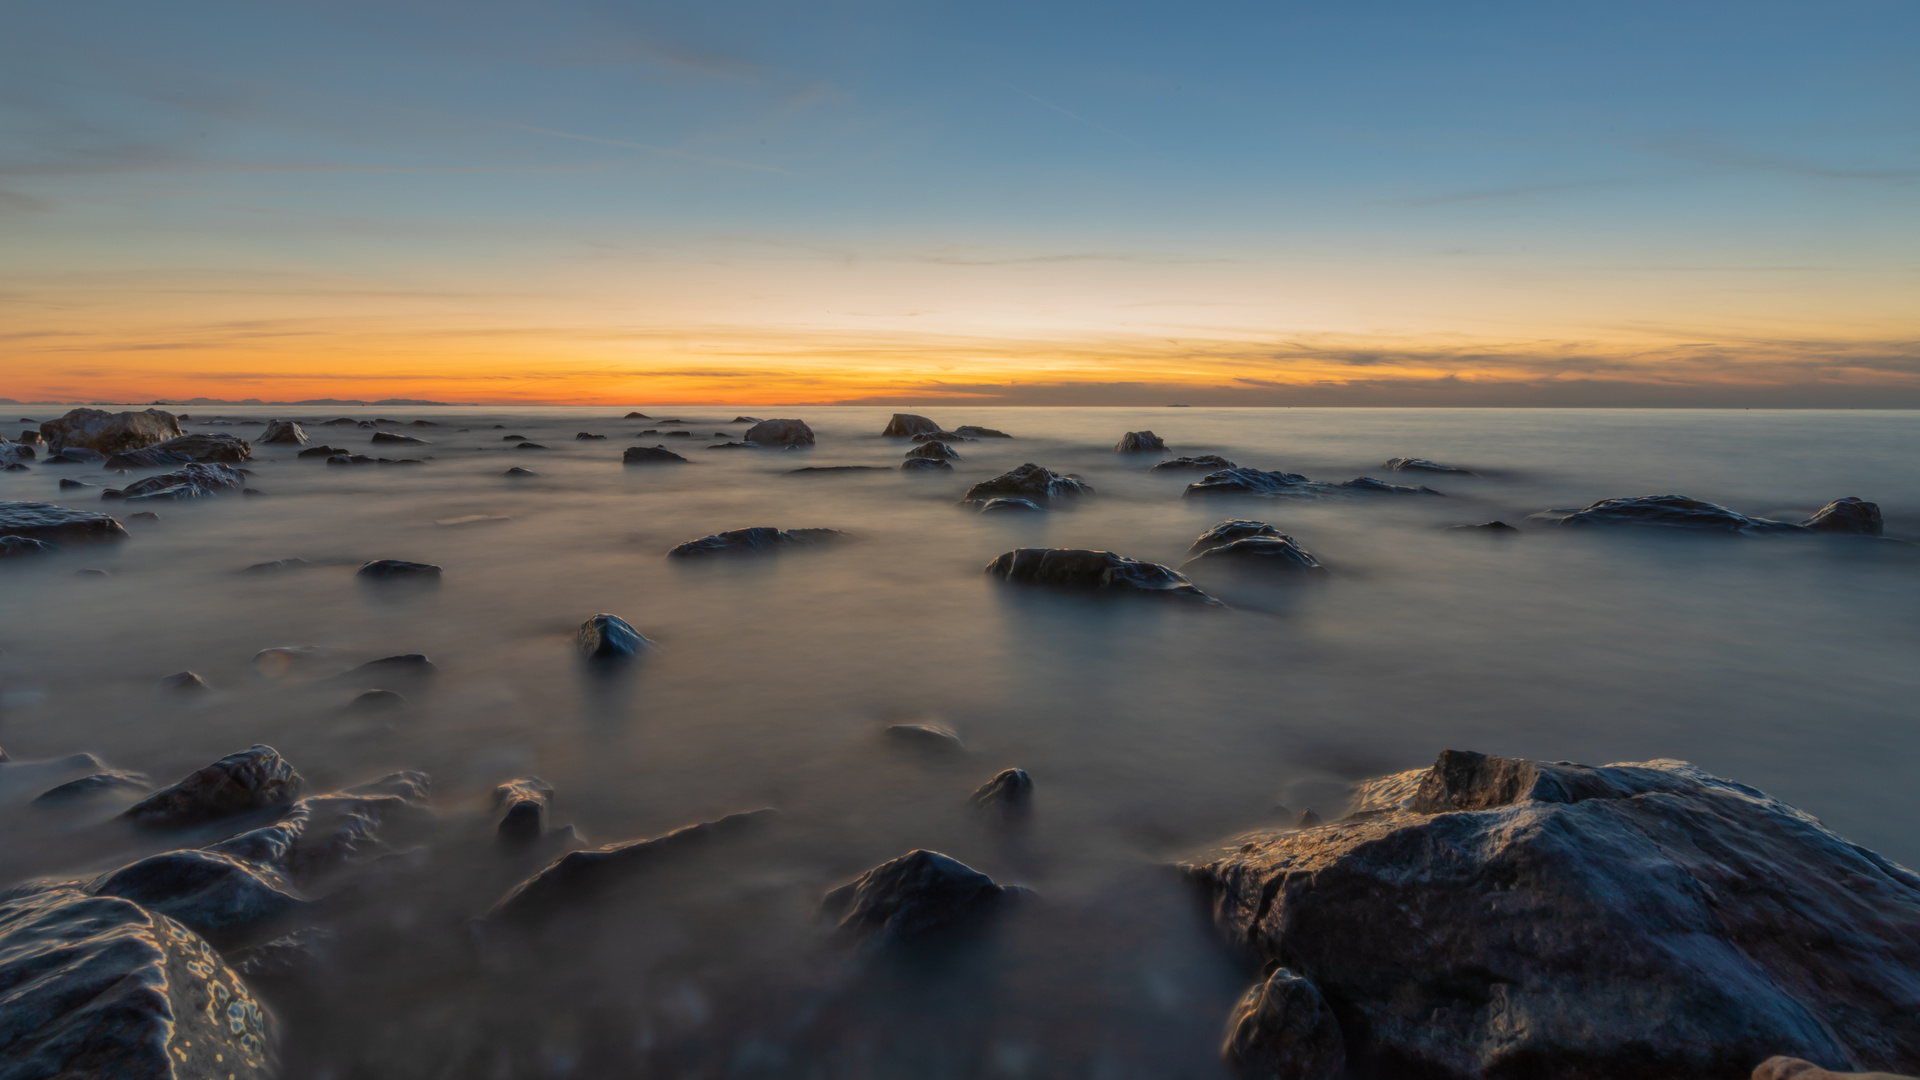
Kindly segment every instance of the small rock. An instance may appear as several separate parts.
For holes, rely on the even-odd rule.
[[[0,536],[0,558],[10,558],[53,553],[59,550],[56,546],[41,540],[15,535]]]
[[[112,576],[110,572],[104,569],[96,568],[82,568],[74,571],[74,577],[91,578],[107,578]]]
[[[197,674],[191,671],[182,671],[159,680],[158,687],[163,692],[183,694],[203,694],[211,691],[212,687]]]
[[[516,451],[535,450],[545,450],[549,448],[544,445],[528,441],[516,444],[514,448]]]
[[[370,438],[370,444],[426,444],[427,440],[411,436],[382,431],[376,431]]]
[[[1093,493],[1093,488],[1075,476],[1058,474],[1032,463],[1026,463],[999,476],[974,484],[963,497],[962,502],[983,502],[994,497],[1024,498],[1042,503],[1055,499]]]
[[[591,617],[582,624],[576,635],[577,645],[587,659],[595,661],[616,661],[633,659],[654,645],[624,620],[611,614],[601,613]]]
[[[306,783],[294,768],[269,746],[259,744],[216,761],[175,784],[152,794],[124,812],[122,816],[149,827],[175,828],[195,825],[248,812],[291,804],[303,791]]]
[[[537,477],[539,474],[530,470],[516,466],[508,469],[502,475],[506,477]]]
[[[986,567],[986,574],[1012,584],[1092,590],[1117,590],[1196,601],[1218,607],[1221,603],[1199,589],[1183,575],[1164,566],[1130,558],[1105,551],[1077,549],[1021,548],[1002,554]]]
[[[934,459],[957,460],[962,456],[950,446],[945,443],[937,441],[928,441],[920,444],[908,451],[906,455],[907,459]]]
[[[957,432],[939,431],[917,433],[910,438],[914,443],[935,442],[952,442],[975,441]]]
[[[527,437],[517,434],[510,434],[502,437],[502,441],[509,441],[513,442],[526,441]]]
[[[1188,549],[1188,554],[1195,554],[1251,537],[1281,537],[1285,535],[1268,523],[1247,519],[1228,519],[1217,523],[1201,534]]]
[[[1454,525],[1448,528],[1455,530],[1481,530],[1491,533],[1516,533],[1521,531],[1503,521],[1495,520],[1475,524]]]
[[[96,512],[77,510],[39,502],[0,502],[0,536],[15,536],[57,545],[126,539],[128,535],[123,526],[110,516]]]
[[[941,431],[940,426],[930,419],[923,416],[895,413],[882,432],[883,437],[910,438],[916,434]]]
[[[290,672],[293,668],[321,658],[333,652],[318,646],[308,645],[288,647],[272,647],[261,650],[254,655],[251,662],[257,675],[268,678],[278,678]]]
[[[662,446],[646,447],[627,447],[623,454],[623,464],[687,463],[687,458],[666,449]]]
[[[1012,812],[1024,811],[1030,806],[1033,786],[1030,776],[1022,769],[1010,768],[1002,771],[973,792],[969,800],[970,804],[979,809],[995,809]]]
[[[576,433],[575,439],[579,441],[604,440],[608,437],[604,435],[591,433],[585,431]]]
[[[1854,497],[1845,497],[1829,503],[1811,517],[1798,524],[1812,532],[1878,536],[1883,534],[1884,528],[1882,514],[1877,504]]]
[[[358,569],[357,576],[367,580],[439,579],[442,575],[442,568],[437,565],[390,559],[369,561]]]
[[[1126,432],[1114,448],[1115,453],[1164,452],[1167,448],[1165,442],[1151,431]]]
[[[1207,549],[1181,567],[1183,571],[1198,568],[1226,567],[1259,571],[1317,575],[1326,573],[1325,567],[1299,545],[1292,537],[1282,534],[1252,536]]]
[[[393,691],[382,689],[369,689],[361,693],[350,702],[346,709],[352,712],[366,714],[379,714],[405,711],[409,707],[409,703],[403,695]]]
[[[145,524],[157,524],[161,519],[158,513],[150,511],[142,511],[129,515],[127,520],[131,522],[139,522]]]
[[[93,774],[58,785],[33,799],[33,805],[46,806],[66,805],[112,794],[145,792],[151,789],[151,780],[143,774],[118,771],[108,771]]]
[[[809,546],[846,537],[840,530],[816,528],[783,531],[773,527],[753,527],[714,534],[678,545],[667,553],[670,557],[684,557],[720,554],[751,554],[768,552],[792,546]]]
[[[1228,495],[1267,497],[1286,495],[1325,495],[1336,490],[1334,486],[1315,482],[1302,475],[1276,471],[1266,471],[1236,466],[1211,473],[1187,486],[1183,493],[1185,497]]]
[[[1009,439],[1014,438],[1007,433],[994,429],[972,425],[962,425],[954,430],[959,434],[966,437],[978,439],[985,438],[1004,438]]]
[[[1045,512],[1047,508],[1029,499],[1006,497],[996,497],[987,500],[980,505],[978,513],[1016,513]]]
[[[1383,467],[1393,471],[1411,471],[1441,473],[1474,476],[1470,470],[1444,465],[1423,459],[1406,457],[1394,457],[1383,463]]]
[[[649,418],[646,414],[636,411],[632,411],[625,415],[624,419],[645,419]]]
[[[59,481],[58,485],[61,490],[80,489],[92,488],[94,485],[68,478],[63,477]]]
[[[544,831],[545,820],[554,792],[552,786],[539,777],[529,776],[507,782],[493,789],[492,802],[495,811],[505,810],[496,831],[500,842],[523,847],[538,841]]]
[[[345,673],[343,677],[350,679],[384,677],[389,678],[396,677],[423,678],[437,673],[437,666],[424,654],[399,654],[367,662]]]
[[[1425,486],[1414,487],[1390,484],[1370,477],[1362,477],[1336,485],[1340,488],[1370,494],[1413,495],[1422,495],[1443,496],[1443,493]]]
[[[1305,808],[1295,822],[1296,827],[1303,829],[1316,827],[1323,824],[1323,819],[1311,808]]]
[[[538,921],[568,903],[583,899],[618,881],[666,861],[697,851],[720,839],[759,831],[777,814],[773,809],[761,809],[679,829],[659,837],[569,852],[509,891],[488,913],[488,922],[527,924]]]
[[[1310,981],[1282,967],[1250,990],[1233,1009],[1221,1056],[1237,1076],[1250,1080],[1339,1080],[1346,1075],[1346,1055],[1342,1031],[1326,1001]]]
[[[30,429],[22,432],[17,441],[22,444],[32,446],[45,445],[45,441],[40,431]]]
[[[1237,464],[1219,455],[1202,455],[1204,456],[1179,457],[1159,462],[1150,467],[1149,472],[1202,471],[1210,472],[1238,468]]]
[[[738,424],[742,423],[751,424],[762,422],[759,418],[755,418],[747,416],[736,416],[730,423]]]
[[[284,571],[310,568],[313,564],[303,558],[292,557],[249,565],[244,572],[253,573],[275,573]]]
[[[876,945],[908,943],[960,927],[990,913],[1028,890],[1000,886],[989,877],[944,854],[920,849],[874,867],[849,884],[828,892],[821,903],[821,915],[834,921],[836,937],[845,942],[871,942]]]
[[[965,747],[958,735],[951,729],[934,724],[894,724],[884,728],[883,735],[893,745],[916,750],[944,754],[965,754]]]
[[[860,471],[891,471],[888,467],[882,466],[850,465],[840,466],[819,466],[805,467],[788,471],[784,475],[822,474],[827,473],[840,473]],[[734,445],[746,445],[744,444],[730,444]]]
[[[344,448],[340,448],[324,445],[318,445],[309,447],[300,451],[295,455],[297,459],[312,458],[325,458],[337,455],[350,455],[350,451]]]
[[[267,425],[265,430],[255,442],[259,444],[271,444],[306,445],[310,440],[299,423],[291,421],[274,420]]]
[[[760,421],[747,430],[743,436],[744,441],[762,446],[811,446],[815,444],[815,434],[804,421],[796,419],[772,419]]]
[[[905,459],[899,468],[903,471],[918,471],[927,470],[952,472],[952,464],[948,461],[935,458],[911,456]]]

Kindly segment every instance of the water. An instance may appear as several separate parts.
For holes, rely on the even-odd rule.
[[[1920,550],[1841,538],[1735,539],[1548,528],[1525,516],[1614,496],[1676,492],[1794,521],[1845,494],[1879,502],[1891,535],[1920,536],[1920,414],[1908,412],[1034,409],[932,409],[943,425],[984,424],[1018,436],[963,444],[953,474],[785,474],[803,465],[896,464],[906,444],[878,437],[887,409],[804,408],[820,446],[793,453],[703,450],[721,438],[636,438],[621,409],[373,409],[321,414],[434,420],[423,447],[368,447],[366,430],[309,427],[314,442],[431,461],[422,467],[329,467],[285,447],[258,447],[252,484],[268,495],[167,506],[128,542],[0,566],[0,741],[16,761],[87,751],[165,782],[254,741],[275,745],[320,789],[410,767],[431,773],[444,828],[384,892],[351,908],[340,960],[302,984],[266,990],[287,1028],[290,1076],[1220,1076],[1214,1053],[1226,1008],[1252,975],[1214,940],[1167,863],[1207,841],[1310,807],[1337,812],[1351,780],[1430,763],[1442,747],[1592,763],[1677,756],[1782,797],[1895,860],[1918,865],[1915,702]],[[510,949],[476,941],[467,923],[525,871],[482,842],[492,785],[533,772],[557,787],[554,818],[602,844],[766,805],[782,811],[772,831],[613,893],[561,932]],[[967,950],[890,965],[850,965],[810,916],[823,891],[914,847],[934,848],[1042,896]],[[1229,609],[1007,591],[979,571],[1013,546],[1097,547],[1176,565],[1200,530],[1235,515],[1273,522],[1333,570],[1327,582],[1278,589],[1199,578]],[[1433,485],[1448,497],[1316,501],[1182,500],[1187,474],[1155,474],[1108,451],[1122,432],[1149,427],[1175,450],[1338,481],[1366,474]],[[4,795],[4,880],[109,869],[152,841],[22,804],[39,789],[20,779]],[[1045,516],[979,516],[954,504],[966,485],[1027,461],[1082,475],[1098,493]],[[355,689],[323,678],[368,658],[425,652],[441,672],[388,727],[342,711]],[[751,525],[843,528],[851,542],[751,560],[668,561],[665,550],[702,534]],[[600,610],[622,615],[660,646],[629,679],[590,678],[574,660],[572,630]],[[1025,828],[1002,829],[967,811],[967,793],[1007,765],[1035,777],[1036,810]],[[352,570],[373,557],[430,561],[446,568],[436,590],[366,590]],[[890,722],[950,725],[969,748],[958,760],[904,756],[878,734]],[[92,505],[54,490],[60,475],[108,484],[97,468],[0,474],[0,498]],[[338,651],[275,679],[253,670],[257,650],[312,644]],[[1393,477],[1378,464],[1403,454],[1475,468],[1479,478]],[[192,705],[157,698],[155,680],[189,668],[218,690]],[[660,442],[684,452],[693,466],[622,467],[622,447]],[[744,430],[718,407],[670,411],[700,436]],[[1493,518],[1529,529],[1510,539],[1441,528]],[[242,567],[297,555],[314,567],[264,576]],[[502,435],[519,433],[550,448],[516,452]]]

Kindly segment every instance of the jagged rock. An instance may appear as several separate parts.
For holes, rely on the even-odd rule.
[[[1881,511],[1877,504],[1854,497],[1845,497],[1829,503],[1811,517],[1798,524],[1812,532],[1879,536],[1883,534],[1884,528]]]
[[[1483,530],[1487,532],[1496,534],[1507,533],[1516,533],[1520,530],[1499,520],[1492,520],[1482,523],[1457,525],[1448,527],[1454,530]]]
[[[1281,534],[1252,536],[1208,548],[1182,566],[1181,570],[1220,568],[1246,569],[1262,573],[1318,575],[1326,573],[1325,567],[1306,551],[1290,536]]]
[[[920,471],[927,470],[952,472],[952,466],[950,462],[940,459],[924,457],[907,457],[900,466],[901,471]]]
[[[1278,471],[1265,471],[1244,467],[1233,467],[1211,473],[1188,485],[1182,494],[1186,497],[1220,495],[1231,495],[1265,497],[1286,496],[1319,496],[1329,494],[1336,490],[1333,485],[1311,481],[1305,476]]]
[[[123,499],[130,501],[171,501],[201,498],[240,491],[246,486],[243,473],[229,465],[192,463],[171,472],[145,478],[122,489],[110,489],[101,493],[104,500]]]
[[[508,469],[502,475],[509,478],[522,477],[538,477],[538,473],[516,466]]]
[[[951,447],[945,443],[937,441],[928,441],[917,445],[907,452],[905,456],[910,459],[934,459],[957,460],[962,456]]]
[[[367,562],[360,567],[356,573],[359,578],[374,580],[408,580],[437,579],[442,576],[442,568],[437,565],[391,559],[381,559]]]
[[[575,434],[575,439],[580,441],[605,440],[608,436],[581,431]]]
[[[1005,432],[994,429],[973,425],[961,425],[954,430],[962,436],[976,439],[985,438],[1014,438]]]
[[[942,431],[941,427],[929,418],[917,415],[894,413],[882,433],[883,437],[910,438],[917,434]]]
[[[1286,536],[1268,523],[1246,519],[1228,519],[1217,523],[1201,534],[1188,549],[1188,554],[1195,554],[1251,537],[1281,537]]]
[[[536,775],[510,781],[495,788],[491,799],[496,812],[505,810],[497,829],[497,836],[504,843],[515,846],[526,846],[538,841],[544,831],[545,818],[554,794],[552,786]]]
[[[820,913],[835,923],[835,936],[843,942],[870,942],[876,945],[907,943],[961,926],[989,914],[1012,899],[1028,892],[1023,887],[1002,887],[987,876],[941,853],[918,849],[868,870],[852,882],[825,894]]]
[[[0,535],[0,558],[10,558],[52,553],[58,550],[56,546],[41,540],[15,535]]]
[[[1383,467],[1393,471],[1412,471],[1455,474],[1460,475],[1474,475],[1470,470],[1444,465],[1423,459],[1406,457],[1394,457],[1383,463]]]
[[[429,441],[412,436],[376,430],[370,438],[370,444],[410,444],[423,445]]]
[[[65,805],[94,799],[109,794],[143,792],[151,789],[151,780],[143,774],[113,770],[93,774],[61,784],[42,793],[33,800],[34,805],[47,806]]]
[[[1371,477],[1363,477],[1338,484],[1338,488],[1370,494],[1417,495],[1444,496],[1441,492],[1422,485],[1416,487],[1390,484]]]
[[[743,441],[762,446],[811,446],[815,444],[815,434],[804,421],[796,419],[773,419],[760,421],[747,430],[743,436]]]
[[[258,810],[287,806],[303,792],[306,781],[271,747],[258,743],[251,748],[226,756],[132,806],[121,815],[144,826],[167,828],[186,827]]]
[[[1033,786],[1030,776],[1022,769],[1010,768],[1000,772],[973,792],[969,799],[970,804],[979,809],[996,809],[1004,811],[1024,811],[1030,806]]]
[[[1743,515],[1722,506],[1684,496],[1668,494],[1603,500],[1559,519],[1558,525],[1572,527],[1613,526],[1635,526],[1747,535],[1801,532],[1803,526]]]
[[[158,680],[158,689],[163,692],[186,695],[196,695],[210,692],[212,688],[202,677],[191,671],[182,671]]]
[[[291,421],[274,420],[267,425],[265,430],[255,442],[259,444],[275,444],[306,445],[310,440],[299,423]]]
[[[995,497],[987,500],[981,504],[978,513],[1012,513],[1045,512],[1045,507],[1029,499],[1005,497]]]
[[[1237,1076],[1250,1080],[1342,1080],[1346,1075],[1346,1053],[1341,1029],[1326,1001],[1310,981],[1282,967],[1247,992],[1232,1013],[1221,1055]]]
[[[27,887],[12,889],[0,903],[0,1074],[12,1080],[35,1078],[182,1080],[228,1077],[262,1080],[277,1073],[275,1029],[271,1016],[208,943],[178,923],[121,898],[89,896],[72,887]]]
[[[1229,470],[1238,468],[1237,464],[1219,455],[1204,455],[1189,457],[1185,456],[1159,462],[1148,468],[1150,472],[1199,471],[1213,472],[1220,470]]]
[[[623,454],[623,464],[680,463],[687,463],[687,459],[661,446],[649,447],[636,447],[628,447]]]
[[[1043,504],[1054,499],[1093,493],[1093,488],[1075,476],[1068,474],[1058,474],[1035,464],[1027,463],[999,476],[974,484],[963,497],[963,502],[981,502],[997,496],[1028,499]]]
[[[236,436],[223,433],[194,433],[177,437],[143,449],[123,452],[108,459],[108,468],[134,468],[163,466],[191,462],[237,464],[251,459],[251,443]]]
[[[595,661],[617,661],[634,659],[654,644],[623,619],[610,614],[600,613],[591,617],[582,624],[576,635],[577,646],[587,659]]]
[[[15,536],[54,545],[123,540],[129,535],[120,523],[108,515],[36,502],[0,502],[0,537]]]
[[[1920,876],[1838,837],[1813,818],[1760,792],[1674,760],[1592,767],[1445,751],[1435,765],[1364,784],[1350,817],[1307,830],[1246,835],[1188,872],[1206,890],[1216,924],[1236,943],[1313,981],[1346,1031],[1351,1072],[1362,1077],[1421,1075],[1477,1080],[1524,1075],[1588,1078],[1743,1075],[1764,1051],[1851,1067],[1914,1070],[1920,1053]]]
[[[1151,431],[1126,432],[1114,448],[1115,453],[1164,452],[1167,448],[1164,440]]]
[[[562,906],[585,899],[620,880],[677,857],[705,848],[714,841],[763,829],[777,813],[771,809],[760,809],[678,829],[659,837],[569,852],[509,891],[486,915],[489,922],[528,924],[539,920]]]
[[[375,688],[363,691],[352,700],[347,707],[349,711],[366,714],[379,714],[405,711],[409,706],[408,700],[402,695],[393,691]]]
[[[893,724],[884,729],[883,736],[894,745],[918,751],[942,754],[965,754],[965,747],[958,735],[948,727],[932,724]]]
[[[1137,560],[1106,551],[1078,549],[1022,548],[1004,553],[986,567],[988,575],[1013,584],[1095,590],[1117,590],[1198,601],[1212,606],[1220,603],[1196,587],[1185,576],[1162,565]]]
[[[772,527],[754,527],[723,532],[683,543],[666,553],[674,558],[720,554],[746,554],[767,552],[791,546],[809,546],[846,537],[840,530],[818,528],[783,530]]]
[[[141,412],[111,413],[93,408],[75,408],[58,419],[42,422],[40,432],[47,443],[55,449],[83,448],[107,455],[156,444],[183,434],[174,414],[150,408]]]

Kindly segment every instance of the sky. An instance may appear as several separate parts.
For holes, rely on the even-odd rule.
[[[0,397],[31,400],[410,398],[485,403],[1559,405],[1920,407],[1920,0],[1556,3],[1034,2],[324,0],[0,3],[0,382]]]

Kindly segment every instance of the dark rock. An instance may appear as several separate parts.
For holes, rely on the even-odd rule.
[[[41,432],[35,429],[23,430],[17,441],[22,444],[30,446],[46,445],[45,441]]]
[[[211,691],[212,687],[197,674],[191,671],[182,671],[161,679],[158,683],[158,689],[163,692],[187,695],[203,694]]]
[[[762,422],[759,418],[755,418],[747,416],[736,416],[730,423],[740,424],[739,423],[753,424]]]
[[[1005,432],[994,429],[973,425],[961,425],[954,430],[962,436],[976,439],[985,438],[1014,438]]]
[[[143,511],[132,514],[128,516],[128,521],[133,522],[140,522],[144,524],[157,524],[161,519],[158,513],[150,511]]]
[[[1046,507],[1028,499],[1005,497],[994,497],[980,504],[979,513],[1013,513],[1046,512]]]
[[[340,454],[350,455],[351,451],[345,448],[339,448],[323,445],[309,447],[298,452],[295,456],[299,458],[329,457]]]
[[[907,457],[900,466],[901,471],[914,471],[931,470],[952,472],[952,466],[950,462],[941,459],[924,457]]]
[[[426,444],[427,440],[411,436],[383,431],[376,431],[370,438],[370,444]]]
[[[1303,829],[1314,828],[1324,824],[1324,819],[1310,807],[1303,810],[1294,823],[1296,828]]]
[[[649,418],[646,414],[636,411],[632,411],[625,415],[624,419],[645,419]]]
[[[59,480],[58,487],[62,490],[81,489],[85,489],[94,487],[94,485],[64,477]]]
[[[692,434],[690,431],[681,430],[677,431],[670,431],[665,433],[665,437],[672,437],[691,438]],[[522,448],[533,444],[523,444]]]
[[[1481,523],[1450,526],[1449,529],[1460,530],[1483,530],[1490,533],[1516,533],[1520,530],[1499,520],[1493,520]]]
[[[378,580],[401,580],[436,579],[442,576],[442,568],[437,565],[390,559],[369,561],[358,569],[357,576],[365,579]]]
[[[1513,1077],[1737,1077],[1768,1050],[1854,1067],[1913,1071],[1920,1058],[1920,877],[1832,833],[1810,816],[1752,789],[1675,760],[1591,767],[1446,751],[1433,766],[1362,786],[1353,816],[1310,830],[1248,834],[1190,872],[1207,892],[1215,920],[1230,939],[1314,982],[1346,1031],[1350,1068],[1355,1076]]]
[[[119,898],[88,895],[70,887],[13,889],[0,904],[0,1055],[0,1074],[10,1078],[185,1080],[230,1076],[269,1077],[277,1072],[273,1018],[208,943],[175,921]]]
[[[729,438],[729,433],[725,432],[714,432],[712,437],[723,438]]]
[[[631,660],[653,646],[653,642],[643,636],[622,618],[601,612],[591,617],[582,624],[575,636],[580,651],[590,660],[599,661]]]
[[[13,535],[0,535],[0,559],[52,553],[59,549],[54,545],[37,539]]]
[[[501,842],[514,846],[527,846],[539,840],[545,830],[545,820],[554,792],[552,786],[539,777],[529,776],[510,781],[497,787],[493,792],[492,801],[495,812],[505,810],[497,828],[497,836]]]
[[[824,466],[805,467],[788,471],[785,475],[793,475],[831,473],[839,473],[859,471],[892,471],[889,467],[881,466],[850,465]],[[734,445],[746,445],[744,444],[730,444]]]
[[[686,458],[661,446],[649,447],[636,447],[627,447],[623,455],[623,464],[688,463]]]
[[[368,689],[353,699],[347,707],[349,711],[365,714],[379,714],[405,711],[409,707],[409,703],[403,695],[393,691],[382,689]]]
[[[1093,493],[1093,488],[1075,476],[1058,474],[1032,463],[1027,463],[999,476],[974,484],[963,497],[963,502],[981,502],[994,497],[1026,498],[1043,504],[1053,499]]]
[[[661,433],[656,429],[645,429],[636,434],[643,436],[648,435],[658,435]]]
[[[1812,532],[1880,536],[1884,528],[1881,511],[1877,504],[1854,497],[1845,497],[1829,503],[1807,520],[1798,524]]]
[[[511,434],[502,437],[502,441],[508,441],[515,442],[526,441],[527,437],[517,434]]]
[[[255,442],[259,444],[275,444],[306,445],[310,440],[299,423],[291,421],[274,420],[266,426],[265,430]]]
[[[107,459],[105,467],[117,471],[152,468],[168,467],[193,463],[194,459],[191,454],[181,451],[167,450],[156,446],[118,453]]]
[[[111,794],[144,792],[151,789],[151,780],[143,774],[115,770],[96,773],[58,785],[36,797],[32,804],[42,806],[59,806],[90,800]]]
[[[760,449],[755,444],[735,441],[718,444],[711,444],[706,448],[711,449]],[[797,471],[806,471],[804,470],[794,470]]]
[[[1221,1056],[1237,1076],[1252,1080],[1342,1080],[1346,1075],[1346,1051],[1340,1026],[1324,998],[1311,982],[1282,967],[1247,992],[1233,1010]]]
[[[942,754],[965,754],[965,746],[955,732],[943,726],[931,724],[893,724],[884,729],[882,736],[894,745],[918,751]]]
[[[998,773],[990,780],[974,791],[969,800],[970,804],[977,808],[1019,812],[1028,809],[1031,802],[1033,785],[1030,777],[1023,769],[1009,768]]]
[[[700,850],[721,839],[759,831],[777,814],[773,809],[760,809],[678,829],[659,837],[570,852],[511,889],[488,913],[488,921],[523,924],[537,921],[566,904],[588,898],[604,888],[650,868]]]
[[[575,439],[580,441],[603,440],[607,438],[605,435],[596,434],[582,431],[575,434]]]
[[[1394,457],[1383,463],[1383,467],[1393,471],[1413,471],[1467,475],[1475,475],[1469,470],[1440,464],[1423,459],[1404,457]]]
[[[370,661],[344,673],[343,677],[350,680],[394,677],[423,678],[437,673],[437,666],[424,654],[401,654]]]
[[[885,437],[909,438],[917,434],[942,431],[941,427],[930,419],[920,415],[895,413],[881,434]]]
[[[1188,554],[1195,554],[1251,537],[1281,537],[1285,535],[1268,523],[1246,519],[1228,519],[1217,523],[1201,534],[1188,549]]]
[[[39,426],[42,437],[54,448],[83,448],[107,455],[160,443],[183,434],[174,414],[150,408],[141,412],[111,413],[93,408],[75,408],[59,419],[44,422]]]
[[[1560,519],[1559,525],[1573,527],[1610,526],[1635,526],[1742,535],[1802,532],[1802,526],[1743,515],[1722,506],[1684,496],[1670,494],[1602,500]]]
[[[914,443],[936,442],[950,442],[973,441],[967,437],[956,432],[938,431],[917,433],[910,438]]]
[[[536,477],[540,474],[517,466],[508,469],[502,475],[508,477]]]
[[[253,564],[246,567],[246,572],[253,573],[271,573],[310,568],[313,564],[304,559],[294,557]]]
[[[237,752],[208,765],[175,784],[152,794],[121,815],[145,826],[163,828],[187,827],[253,811],[285,806],[293,802],[303,791],[306,783],[294,768],[269,746],[258,744],[246,750]]]
[[[1250,570],[1262,573],[1276,573],[1318,575],[1326,573],[1324,566],[1300,546],[1291,536],[1282,535],[1251,536],[1207,549],[1181,567],[1183,571],[1218,567]]]
[[[7,463],[3,466],[0,466],[0,471],[11,472],[22,472],[31,471],[31,467],[16,461]]]
[[[670,557],[683,557],[722,554],[745,554],[769,552],[797,545],[810,546],[823,542],[843,538],[846,534],[833,529],[800,529],[783,531],[773,527],[753,527],[714,534],[681,544],[667,552]]]
[[[351,466],[371,464],[376,464],[375,459],[366,455],[352,455],[343,453],[334,455],[327,458],[326,463],[331,466]]]
[[[87,459],[62,452],[56,452],[45,459],[44,464],[51,466],[56,465],[77,465],[87,463]],[[28,467],[16,461],[9,463],[6,467],[6,471],[28,471]]]
[[[544,445],[528,441],[516,444],[514,448],[516,451],[533,450],[545,450],[549,448]]]
[[[1115,453],[1165,452],[1167,448],[1165,442],[1151,431],[1126,432],[1114,448]]]
[[[149,448],[157,453],[184,455],[196,462],[235,464],[251,460],[251,444],[246,440],[224,433],[192,433],[168,440]],[[156,464],[171,464],[171,462],[156,462]]]
[[[268,980],[309,977],[328,962],[340,938],[336,932],[320,927],[306,927],[264,943],[236,951],[230,958],[233,969],[248,980]]]
[[[1239,468],[1234,462],[1219,455],[1205,455],[1190,457],[1179,457],[1159,462],[1148,468],[1150,472],[1199,471],[1211,472],[1221,470],[1230,470]]]
[[[290,672],[294,667],[304,665],[329,655],[333,650],[307,644],[307,646],[273,647],[260,650],[252,658],[251,662],[256,674],[268,678],[277,678]]]
[[[30,446],[18,443],[10,443],[0,438],[0,462],[15,464],[28,460],[34,460],[38,457],[36,451]]]
[[[804,421],[796,419],[772,419],[760,421],[747,430],[743,436],[743,441],[762,446],[811,446],[815,444],[815,434]]]
[[[825,894],[820,913],[835,923],[835,936],[843,942],[870,942],[876,945],[907,943],[959,927],[988,915],[1027,889],[999,886],[991,878],[943,854],[925,850],[915,850],[868,870],[852,882]]]
[[[1443,493],[1425,486],[1414,487],[1390,484],[1370,477],[1362,477],[1339,484],[1338,488],[1370,494],[1413,495],[1425,495],[1442,496]]]
[[[1335,486],[1311,481],[1305,476],[1278,471],[1265,471],[1244,467],[1233,467],[1212,473],[1188,485],[1182,494],[1187,497],[1221,495],[1265,497],[1288,496],[1315,496],[1329,494],[1335,490]]]
[[[130,900],[151,911],[176,920],[220,947],[229,945],[248,930],[279,922],[312,905],[272,868],[215,851],[187,849],[153,855],[101,877],[88,886],[88,893]]]
[[[1196,587],[1185,576],[1162,565],[1137,560],[1105,551],[1078,549],[1022,548],[999,555],[985,570],[990,576],[1015,584],[1089,590],[1117,590],[1198,601],[1212,606],[1220,603]]]
[[[0,536],[16,536],[57,545],[126,539],[128,535],[119,522],[104,514],[71,509],[51,504],[32,502],[0,502]]]
[[[354,419],[342,417],[327,421],[321,422],[318,426],[344,426],[348,427],[357,426],[360,422]]]
[[[240,491],[246,486],[242,472],[229,465],[193,463],[182,467],[175,471],[145,478],[122,489],[110,489],[102,493],[102,499],[124,499],[128,501],[172,501],[210,497]]]
[[[958,460],[961,456],[958,452],[943,442],[935,441],[929,441],[917,445],[908,451],[905,456],[910,459],[933,459]]]

